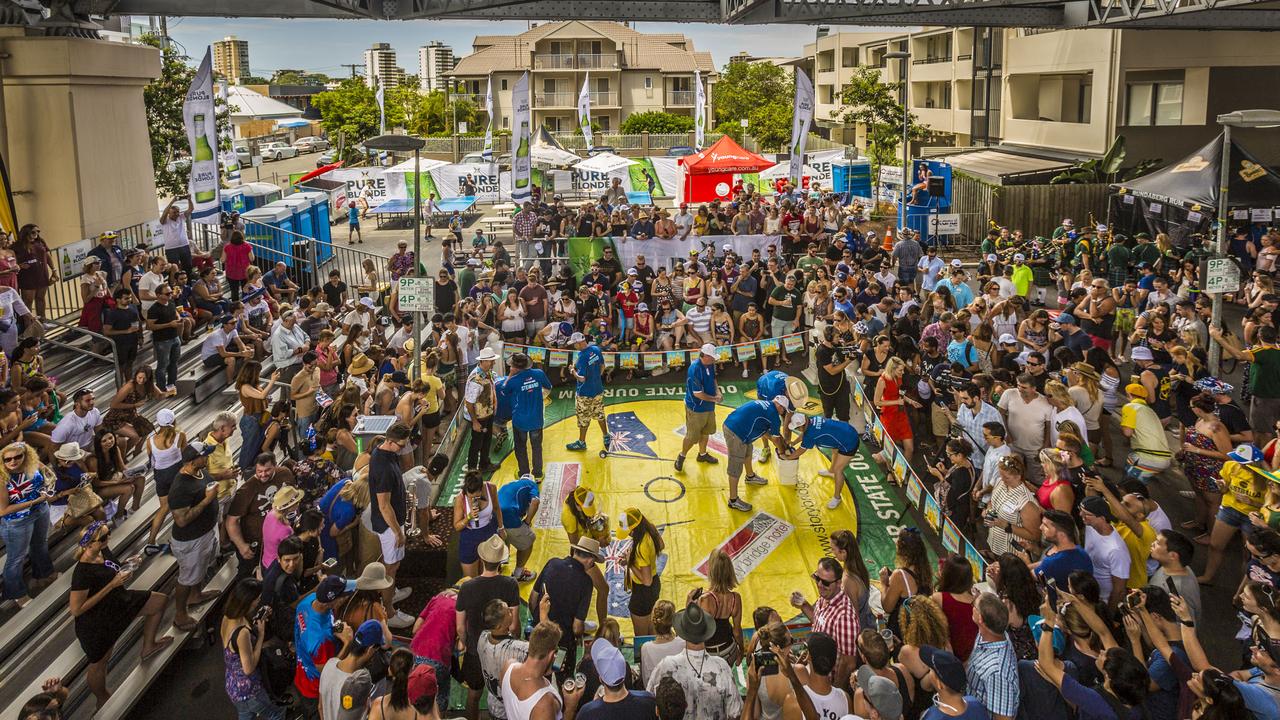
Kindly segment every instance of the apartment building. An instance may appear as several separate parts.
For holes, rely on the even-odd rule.
[[[1046,30],[1022,29],[925,28],[909,34],[839,33],[821,37],[805,47],[805,65],[812,67],[816,90],[815,125],[834,140],[865,147],[865,133],[831,116],[840,109],[840,92],[858,66],[873,67],[886,82],[898,82],[908,73],[910,109],[932,132],[924,144],[964,146],[998,145],[1011,150],[1060,158],[1101,156],[1118,136],[1124,135],[1131,161],[1151,157],[1172,159],[1198,148],[1220,131],[1214,120],[1218,114],[1244,108],[1280,107],[1280,100],[1256,90],[1280,83],[1280,52],[1266,33],[1242,31],[1149,31],[1122,29]],[[908,66],[900,59],[885,60],[885,53],[909,51]],[[1262,141],[1274,151],[1280,161],[1280,143]]]
[[[420,89],[425,92],[434,91],[444,91],[449,89],[449,79],[447,74],[454,68],[456,61],[452,47],[438,41],[432,41],[427,45],[419,48],[419,81]]]
[[[242,78],[251,77],[249,61],[249,45],[247,41],[238,39],[234,36],[228,36],[212,43],[212,60],[214,72],[225,78],[232,84],[239,84]]]
[[[711,54],[695,50],[692,40],[681,34],[643,34],[621,23],[589,21],[547,22],[520,34],[476,36],[472,53],[459,59],[450,75],[460,84],[460,92],[483,109],[485,92],[492,82],[496,128],[511,129],[512,88],[524,71],[529,71],[533,121],[553,131],[570,131],[578,127],[576,116],[577,98],[585,79],[589,82],[593,120],[605,131],[616,131],[624,118],[635,112],[662,111],[693,116],[695,103],[694,72],[700,70],[709,106],[712,86],[717,76]],[[708,123],[713,126],[713,107],[707,109]]]
[[[405,71],[396,64],[397,57],[396,52],[388,43],[376,43],[369,49],[364,51],[365,71],[365,82],[371,89],[379,86],[392,87],[402,84],[405,78]]]

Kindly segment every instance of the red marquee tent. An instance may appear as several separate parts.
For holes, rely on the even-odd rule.
[[[744,149],[727,134],[710,147],[680,160],[685,169],[683,201],[688,202],[706,202],[717,199],[730,200],[735,174],[754,173],[775,166],[775,162]]]

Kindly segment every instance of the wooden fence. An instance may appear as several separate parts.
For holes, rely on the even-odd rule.
[[[967,240],[978,241],[986,234],[989,220],[1011,229],[1022,229],[1028,238],[1038,235],[1047,235],[1066,218],[1073,218],[1077,227],[1084,227],[1091,212],[1101,221],[1106,221],[1108,186],[1104,184],[1072,185],[1037,185],[995,186],[959,172],[954,172],[952,186],[952,212],[961,214],[961,233]]]

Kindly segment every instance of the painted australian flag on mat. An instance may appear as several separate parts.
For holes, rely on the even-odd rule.
[[[608,414],[606,421],[610,434],[609,452],[632,454],[657,459],[657,452],[651,448],[650,444],[656,440],[656,434],[641,421],[633,411]]]
[[[628,607],[631,594],[625,587],[624,583],[626,568],[625,563],[629,556],[632,542],[629,538],[625,540],[613,540],[605,550],[604,576],[609,587],[608,614],[619,617],[629,617],[630,613]],[[664,553],[659,555],[656,561],[656,570],[659,575],[664,571],[669,557]]]

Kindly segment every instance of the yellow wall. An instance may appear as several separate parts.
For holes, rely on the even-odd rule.
[[[160,51],[150,47],[86,39],[0,35],[0,50],[10,55],[4,64],[3,90],[8,147],[4,149],[15,197],[19,223],[38,222],[47,241],[54,247],[157,218],[157,203],[142,87],[160,72]]]

